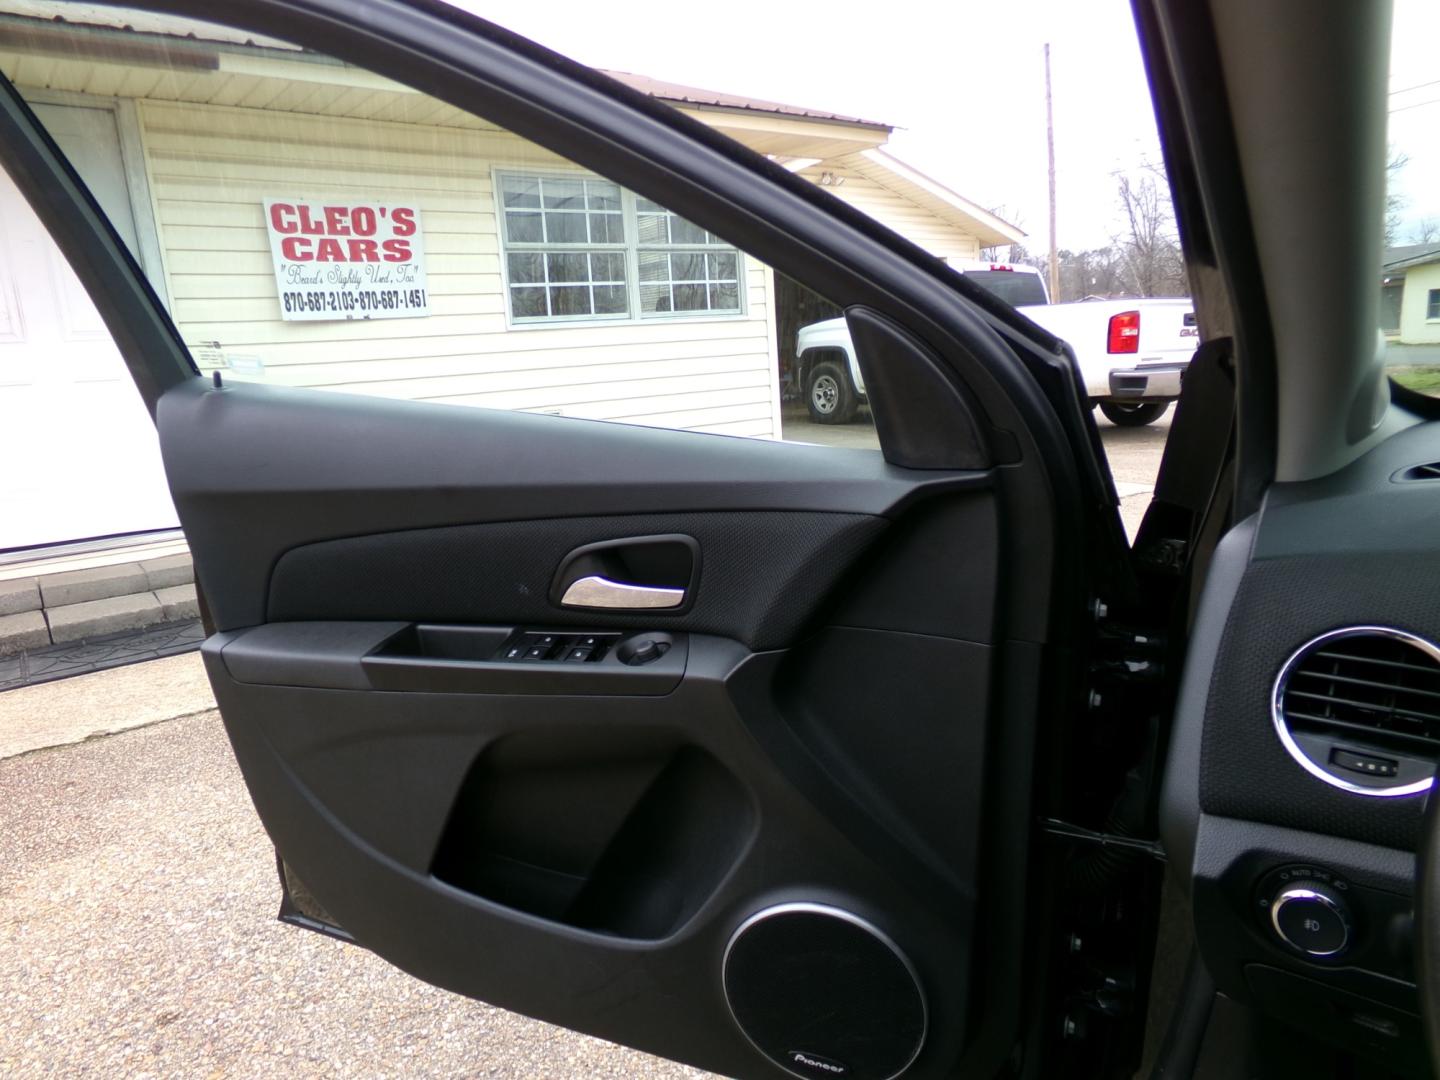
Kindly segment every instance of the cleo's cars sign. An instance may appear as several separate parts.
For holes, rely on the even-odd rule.
[[[283,320],[341,320],[413,317],[429,315],[424,255],[418,207],[407,205],[275,198],[263,202]]]

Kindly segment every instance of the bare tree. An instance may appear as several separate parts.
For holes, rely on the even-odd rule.
[[[1420,220],[1413,229],[1411,235],[1411,242],[1418,244],[1432,244],[1440,241],[1440,223],[1430,218]]]
[[[1110,246],[1075,252],[1063,248],[1058,254],[1058,291],[1054,301],[1059,302],[1077,301],[1092,297],[1108,298],[1127,294],[1123,280],[1122,265],[1116,247]]]
[[[1124,288],[1135,296],[1183,295],[1187,292],[1184,263],[1175,229],[1173,212],[1168,193],[1153,173],[1146,173],[1135,179],[1123,173],[1118,179],[1118,195],[1125,232],[1114,240]]]
[[[1400,174],[1409,162],[1409,156],[1392,148],[1388,153],[1386,167],[1386,195],[1384,225],[1384,242],[1387,247],[1393,246],[1398,242],[1401,223],[1401,215],[1407,203],[1406,199],[1395,190],[1395,184]]]
[[[1016,243],[1009,246],[1008,262],[1015,265],[1028,265],[1041,269],[1045,269],[1043,256],[1031,252],[1022,244]]]
[[[1014,251],[1025,250],[1018,244],[1001,244],[982,248],[979,254],[979,260],[989,262],[1016,262]],[[987,212],[1022,229],[1024,220],[1023,215],[1013,211],[1005,204],[986,208]]]

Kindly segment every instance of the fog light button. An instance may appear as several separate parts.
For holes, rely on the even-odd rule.
[[[1326,885],[1312,881],[1307,883],[1289,885],[1277,894],[1270,905],[1270,916],[1275,933],[1289,946],[1312,957],[1336,957],[1346,949],[1350,941],[1351,925],[1348,909],[1338,894]]]

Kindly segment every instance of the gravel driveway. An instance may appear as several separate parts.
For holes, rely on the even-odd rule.
[[[291,1077],[696,1077],[704,1074],[422,985],[364,950],[275,922],[278,891],[271,848],[251,805],[214,711],[113,736],[0,761],[0,1044],[0,1077]]]

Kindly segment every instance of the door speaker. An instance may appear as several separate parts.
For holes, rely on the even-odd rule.
[[[888,1080],[903,1073],[919,1053],[928,1028],[925,998],[913,966],[893,941],[863,918],[838,908],[810,903],[788,903],[767,908],[745,919],[729,941],[722,966],[723,988],[732,1016],[747,1039],[770,1060],[794,1075],[805,1077],[842,1077],[854,1080]]]

